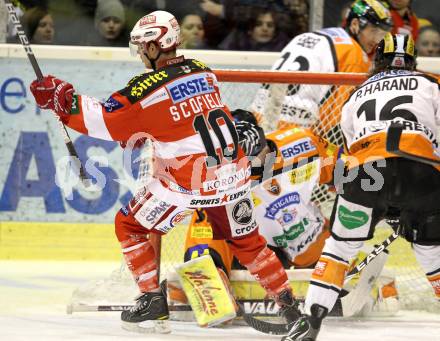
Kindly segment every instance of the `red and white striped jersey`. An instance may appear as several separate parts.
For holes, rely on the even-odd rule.
[[[248,192],[250,171],[248,161],[238,143],[238,137],[234,127],[229,109],[221,100],[216,75],[200,61],[178,57],[169,61],[168,65],[151,72],[145,73],[133,78],[124,89],[113,93],[105,103],[101,103],[96,99],[83,95],[76,95],[68,126],[84,134],[101,139],[127,142],[134,135],[153,140],[153,181],[148,185],[150,191],[165,201],[181,206],[193,207],[216,206],[232,202],[244,196]]]

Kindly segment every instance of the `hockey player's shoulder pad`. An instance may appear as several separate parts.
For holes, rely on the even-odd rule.
[[[331,40],[333,44],[353,44],[353,41],[349,34],[342,28],[338,27],[332,27],[330,28],[325,28],[315,32],[316,34],[325,36],[327,39]]]
[[[198,60],[194,59],[186,59],[187,63],[186,64],[190,66],[193,71],[206,71],[211,72],[212,70],[204,63]]]
[[[419,74],[423,77],[432,82],[438,85],[440,91],[440,75],[433,74],[421,72]]]
[[[148,95],[148,94],[162,86],[172,79],[173,79],[173,75],[169,72],[167,68],[163,68],[156,71],[147,72],[137,76],[131,79],[123,90],[119,91],[120,94],[125,97],[133,104],[141,100]]]

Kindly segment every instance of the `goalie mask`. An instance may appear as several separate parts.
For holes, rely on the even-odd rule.
[[[409,35],[400,35],[402,34],[392,35],[391,33],[387,33],[383,40],[378,45],[376,50],[374,62],[375,66],[375,69],[386,70],[393,69],[414,70],[416,66],[416,58],[417,54],[413,38]]]
[[[351,6],[349,11],[347,15],[344,27],[348,29],[353,19],[358,19],[360,24],[360,28],[362,29],[366,27],[368,23],[377,26],[386,31],[390,31],[393,26],[393,22],[391,16],[391,14],[387,7],[380,1],[376,0],[356,0]]]
[[[130,40],[129,44],[131,55],[136,56],[139,51],[139,48],[145,49],[147,44],[150,42],[155,42],[161,52],[167,52],[175,49],[180,43],[180,27],[175,17],[171,14],[165,11],[155,11],[141,18],[134,26],[130,34]]]

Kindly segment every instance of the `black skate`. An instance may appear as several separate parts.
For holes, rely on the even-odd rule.
[[[301,315],[301,313],[298,308],[299,302],[295,300],[290,290],[285,290],[280,293],[276,299],[276,302],[281,306],[278,313],[279,316],[283,317],[288,324],[293,322],[297,320]]]
[[[158,293],[144,293],[136,298],[136,304],[129,310],[123,311],[121,315],[122,325],[122,329],[143,333],[167,333],[171,332],[168,321],[169,317],[169,311],[166,296],[166,292],[163,291],[163,285],[161,284],[162,291]]]
[[[290,327],[289,333],[280,340],[284,341],[315,341],[320,330],[321,325],[323,318],[327,315],[328,309],[317,304],[313,304],[311,308],[311,315],[303,315],[294,323]]]

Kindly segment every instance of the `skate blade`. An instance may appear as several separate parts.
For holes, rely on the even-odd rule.
[[[122,321],[121,327],[125,330],[138,333],[152,334],[150,333],[166,334],[171,333],[171,328],[168,320],[150,320],[152,321],[137,322],[135,323]]]

